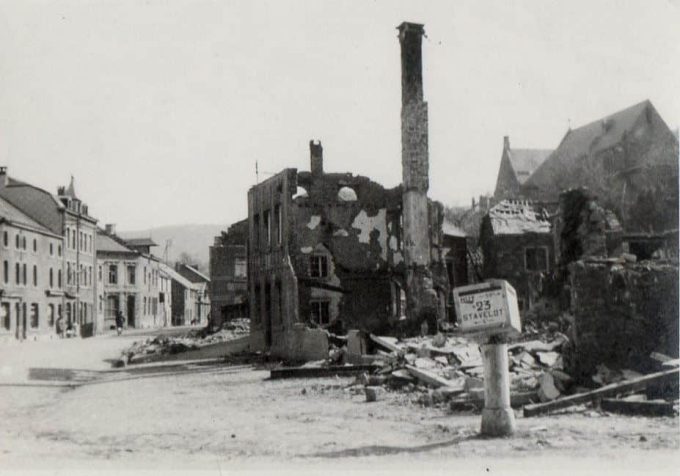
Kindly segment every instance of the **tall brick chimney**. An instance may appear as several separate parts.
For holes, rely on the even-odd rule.
[[[323,149],[321,141],[310,140],[309,144],[310,150],[310,168],[312,176],[321,176],[323,173]]]
[[[429,211],[427,193],[429,186],[428,131],[428,107],[423,98],[422,62],[422,38],[425,32],[423,25],[405,22],[398,26],[401,51],[401,73],[402,95],[401,126],[403,188],[403,209],[404,259],[406,267],[407,301],[406,313],[411,329],[436,311],[437,303],[429,268],[430,262]]]
[[[422,60],[421,46],[424,33],[423,25],[404,22],[398,27],[401,52],[402,110],[401,114],[402,130],[402,167],[404,187],[408,190],[415,190],[426,193],[429,187],[428,132],[428,112],[427,103],[423,101]]]
[[[3,187],[8,185],[9,181],[9,179],[6,166],[0,166],[0,187]]]

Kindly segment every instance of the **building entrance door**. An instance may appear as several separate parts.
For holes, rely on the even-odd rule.
[[[16,307],[15,330],[15,335],[16,339],[21,339],[21,307],[20,303],[16,303],[15,309]]]
[[[135,296],[128,296],[127,299],[127,311],[128,327],[135,327]]]
[[[22,313],[20,331],[20,339],[24,340],[26,339],[27,327],[27,304],[23,302],[22,309]]]

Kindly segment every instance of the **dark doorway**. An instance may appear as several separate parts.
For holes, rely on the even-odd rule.
[[[128,327],[135,327],[135,296],[128,296],[127,299],[127,313]]]
[[[16,339],[21,339],[22,337],[21,320],[21,307],[20,303],[16,303],[16,319],[15,335]]]
[[[26,339],[27,331],[27,304],[23,302],[22,317],[22,329],[21,333],[22,337],[21,338],[25,340]]]

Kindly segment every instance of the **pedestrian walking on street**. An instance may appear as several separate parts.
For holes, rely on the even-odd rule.
[[[121,336],[123,328],[124,323],[124,319],[121,311],[117,311],[115,320],[116,322],[117,334]]]
[[[56,322],[56,327],[57,333],[60,338],[64,338],[65,331],[65,327],[63,318],[59,317]]]

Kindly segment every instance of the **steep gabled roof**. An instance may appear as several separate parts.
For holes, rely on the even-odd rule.
[[[649,107],[653,107],[648,99],[639,103],[598,120],[592,122],[573,130],[568,131],[555,151],[550,156],[533,174],[526,182],[527,186],[545,190],[554,187],[557,180],[569,171],[576,159],[595,155],[620,143],[627,133],[631,132],[641,114]]]
[[[489,210],[488,216],[495,235],[517,235],[527,233],[550,233],[551,226],[549,221],[547,212],[543,209],[525,200],[503,200]]]
[[[553,151],[552,149],[519,149],[511,148],[509,151],[509,158],[517,179],[520,184],[523,184],[531,175],[548,157]]]

